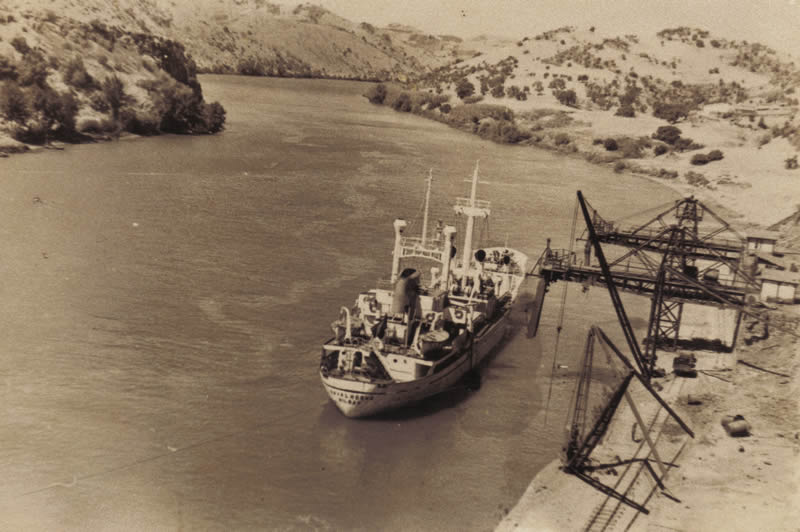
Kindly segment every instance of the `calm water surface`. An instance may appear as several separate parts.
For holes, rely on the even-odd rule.
[[[222,101],[228,112],[228,131],[213,137],[161,137],[82,146],[0,160],[2,335],[0,377],[0,530],[176,530],[180,529],[383,530],[490,530],[518,499],[535,473],[558,454],[572,380],[567,370],[555,380],[546,424],[545,414],[561,287],[552,288],[538,339],[517,334],[483,371],[483,387],[476,394],[457,389],[419,406],[370,420],[346,420],[327,400],[317,374],[319,348],[341,304],[351,305],[357,292],[389,276],[393,218],[419,215],[425,175],[434,169],[433,210],[445,216],[454,195],[466,193],[466,179],[479,158],[484,181],[479,194],[495,204],[488,236],[539,256],[549,236],[560,246],[567,246],[577,187],[608,217],[620,216],[673,198],[667,189],[546,152],[491,144],[432,122],[369,105],[360,95],[366,86],[343,82],[204,77],[205,97]],[[559,344],[559,362],[574,368],[589,323],[599,323],[616,336],[618,329],[605,291],[569,290],[565,326]],[[646,310],[646,303],[631,298],[629,313]]]

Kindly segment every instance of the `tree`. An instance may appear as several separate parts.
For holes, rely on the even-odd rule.
[[[402,92],[398,97],[392,104],[392,108],[397,111],[406,112],[410,112],[412,108],[412,104],[411,99],[408,93]]]
[[[94,84],[94,80],[90,74],[87,71],[81,57],[77,56],[65,64],[63,75],[65,83],[79,89],[90,89]]]
[[[34,87],[32,91],[33,108],[41,114],[41,119],[46,143],[49,139],[49,133],[55,129],[60,133],[65,134],[74,133],[78,104],[71,92],[60,93],[49,87]]]
[[[124,83],[118,76],[114,75],[105,79],[102,85],[103,94],[112,112],[112,117],[115,122],[119,120],[119,112],[125,100],[126,96],[124,90]]]
[[[26,40],[23,36],[15,36],[10,42],[11,46],[18,52],[23,56],[27,54],[31,49]]]
[[[383,104],[385,100],[387,94],[387,90],[385,84],[380,83],[370,88],[365,95],[371,103],[376,104]]]
[[[474,85],[466,78],[462,78],[456,86],[456,93],[459,98],[463,100],[465,98],[470,96],[474,94],[475,90]]]
[[[43,55],[35,50],[31,50],[20,63],[18,67],[18,80],[21,86],[30,86],[34,85],[40,87],[45,87],[49,69],[47,63]]]
[[[561,104],[573,107],[577,106],[577,96],[574,90],[570,89],[568,90],[560,91],[556,93],[556,97]]]
[[[0,92],[0,109],[7,120],[22,123],[26,121],[30,115],[30,110],[27,104],[25,94],[16,83],[10,82],[6,82]]]
[[[682,132],[680,129],[674,126],[660,126],[657,130],[652,136],[653,139],[660,140],[670,145],[674,145],[679,138]]]
[[[663,119],[673,124],[687,117],[690,110],[687,104],[683,103],[658,103],[654,105],[653,114],[655,117]]]
[[[204,117],[208,133],[213,134],[224,130],[224,128],[226,117],[226,112],[223,106],[218,102],[216,101],[209,104],[206,104],[204,110]]]

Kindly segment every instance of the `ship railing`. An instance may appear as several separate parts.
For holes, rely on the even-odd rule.
[[[475,200],[473,205],[472,201],[468,198],[458,197],[460,198],[456,198],[455,205],[457,207],[474,207],[482,209],[489,209],[491,205],[489,201],[485,200]]]

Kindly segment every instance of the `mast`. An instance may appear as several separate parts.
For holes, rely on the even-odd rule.
[[[426,191],[424,212],[422,232],[421,240],[422,246],[425,246],[427,237],[428,221],[428,216],[430,196],[432,183],[432,169],[429,170],[429,175],[426,181],[427,185]]]
[[[474,223],[474,218],[479,216],[488,217],[490,211],[488,201],[481,201],[476,199],[477,186],[478,182],[478,172],[479,166],[477,162],[472,179],[471,194],[469,199],[463,198],[457,198],[456,204],[454,208],[457,214],[463,214],[467,216],[467,222],[462,259],[462,267],[465,274],[471,261]]]

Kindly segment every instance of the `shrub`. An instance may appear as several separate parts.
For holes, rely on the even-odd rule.
[[[520,130],[514,122],[509,120],[494,120],[490,119],[481,123],[477,132],[481,137],[501,143],[511,144],[515,144],[527,139],[532,135],[529,132]]]
[[[577,96],[574,90],[570,89],[569,90],[561,91],[555,94],[557,99],[561,104],[572,107],[575,107],[577,103]]]
[[[45,87],[49,69],[47,63],[43,55],[37,51],[31,51],[18,66],[18,80],[21,86],[34,86]]]
[[[704,145],[696,143],[690,138],[679,137],[674,145],[677,150],[682,151],[690,151],[704,148]]]
[[[654,151],[655,156],[658,156],[668,152],[668,147],[663,144],[659,144],[655,146]]]
[[[84,121],[79,125],[78,129],[81,133],[94,134],[105,134],[114,132],[117,128],[116,123],[112,120],[105,119],[100,121],[93,119],[89,119]]]
[[[659,140],[671,145],[674,145],[677,140],[679,139],[682,132],[680,129],[674,126],[660,126],[657,130],[652,136],[653,139]]]
[[[139,114],[124,108],[121,114],[121,119],[124,125],[125,130],[134,134],[146,136],[150,136],[159,134],[159,130],[161,119],[155,112]]]
[[[26,121],[30,115],[30,110],[28,106],[24,92],[20,88],[16,83],[10,82],[6,82],[3,86],[0,92],[0,111],[7,120],[14,122],[22,123]]]
[[[608,138],[603,141],[604,148],[608,151],[616,151],[618,148],[618,144],[616,140],[612,138]]]
[[[204,104],[203,116],[207,132],[211,134],[214,134],[223,130],[226,119],[226,112],[223,106],[217,101],[208,104]]]
[[[798,164],[798,158],[795,154],[795,156],[788,158],[784,161],[786,170],[787,169],[797,169],[799,165]]]
[[[78,109],[78,104],[71,92],[59,93],[51,88],[33,87],[31,95],[32,107],[41,113],[41,122],[45,129],[45,142],[50,131],[54,129],[61,135],[70,134],[75,131],[75,122]]]
[[[616,173],[620,173],[624,171],[627,167],[627,164],[623,161],[618,161],[614,166],[614,168],[613,168]]]
[[[24,56],[31,51],[31,49],[26,40],[23,36],[18,36],[13,38],[10,42],[11,46],[19,53]]]
[[[649,139],[622,137],[617,140],[619,149],[623,157],[628,158],[641,158],[643,153],[644,148],[648,147],[649,143]]]
[[[723,152],[719,150],[713,150],[708,153],[707,157],[709,162],[723,159]]]
[[[473,95],[463,98],[463,102],[466,104],[474,104],[479,102],[483,100],[483,96],[479,94],[475,95]]]
[[[654,105],[653,114],[655,117],[663,119],[671,123],[675,123],[687,117],[690,111],[688,104],[684,103],[658,103]]]
[[[690,185],[697,186],[707,186],[710,182],[703,175],[692,171],[688,171],[685,175],[686,180]]]
[[[571,139],[568,134],[562,132],[555,135],[554,139],[554,143],[556,146],[560,146],[569,144],[571,141]]]
[[[474,94],[475,88],[473,84],[466,78],[462,78],[456,85],[456,93],[459,98],[463,100],[468,97]]]
[[[620,106],[615,114],[616,116],[629,117],[635,117],[635,112],[634,107],[630,104],[622,104]]]
[[[692,165],[704,165],[708,163],[709,161],[707,155],[700,153],[699,154],[695,154],[691,159],[691,161],[690,161]]]
[[[89,98],[89,104],[92,109],[99,112],[104,113],[108,112],[110,109],[108,102],[106,98],[102,92],[97,91],[92,93]]]
[[[503,98],[505,95],[505,90],[503,84],[499,84],[499,85],[494,86],[491,91],[491,95],[496,98]]]
[[[76,56],[65,65],[63,73],[64,80],[66,84],[79,89],[89,89],[95,86],[94,80],[86,70],[85,66],[81,57]]]
[[[377,104],[383,104],[385,100],[387,94],[387,90],[385,85],[381,83],[372,86],[365,94],[370,103]]]
[[[594,138],[592,142],[593,145],[600,145],[604,144],[604,140],[600,138]]]
[[[402,112],[410,112],[412,108],[412,104],[411,99],[408,93],[402,92],[397,98],[391,105],[394,110]]]
[[[105,79],[102,84],[102,92],[104,97],[107,102],[112,113],[112,117],[115,121],[119,120],[119,111],[125,101],[126,97],[124,89],[124,84],[118,76],[114,75]]]
[[[446,114],[450,113],[450,112],[452,108],[450,104],[449,103],[445,103],[440,106],[440,111],[441,113]]]
[[[14,63],[4,56],[0,56],[0,80],[16,80],[18,77],[17,67]]]

